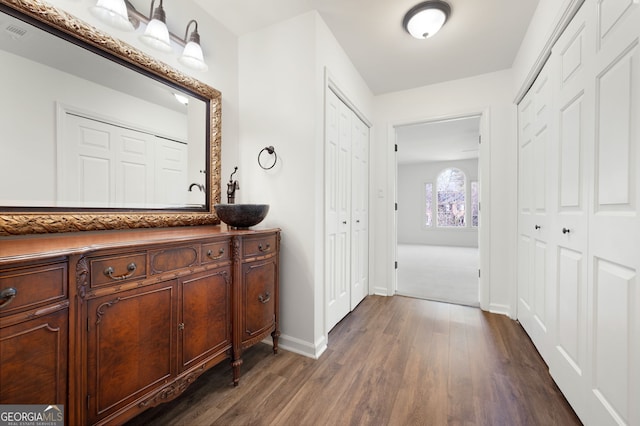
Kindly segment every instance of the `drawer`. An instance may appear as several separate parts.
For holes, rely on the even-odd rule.
[[[245,238],[243,242],[243,258],[259,256],[270,255],[276,252],[276,234],[271,234],[258,237]]]
[[[152,274],[159,274],[190,267],[198,264],[199,260],[200,244],[194,244],[192,245],[169,247],[163,249],[150,252],[150,266]]]
[[[216,242],[203,244],[201,250],[201,263],[204,264],[223,261],[230,259],[230,240],[223,240]]]
[[[35,306],[67,299],[67,262],[59,262],[50,264],[0,271],[0,290],[5,296],[0,302],[0,314],[3,315],[31,308]]]
[[[91,281],[91,287],[95,287],[104,286],[146,277],[146,253],[142,252],[131,253],[94,258],[90,260]]]

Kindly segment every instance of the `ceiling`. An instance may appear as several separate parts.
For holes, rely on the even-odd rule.
[[[421,0],[192,0],[217,20],[238,36],[312,10],[317,10],[375,95],[418,87],[510,68],[539,0],[447,0],[452,8],[451,17],[439,33],[426,40],[413,39],[402,27],[403,15]]]

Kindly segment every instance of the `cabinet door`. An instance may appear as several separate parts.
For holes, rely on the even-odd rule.
[[[243,303],[244,303],[242,315],[242,338],[243,346],[248,346],[255,343],[265,337],[267,333],[273,331],[275,324],[275,317],[277,298],[278,297],[276,284],[277,276],[277,270],[275,257],[262,261],[256,261],[243,265]]]
[[[190,277],[181,282],[181,320],[179,326],[181,354],[181,369],[186,370],[190,367],[207,358],[222,354],[231,347],[231,272],[230,265]]]
[[[67,372],[68,310],[64,309],[47,315],[0,329],[0,404],[66,404],[67,390],[66,386]]]
[[[146,393],[165,384],[175,373],[175,331],[177,327],[176,306],[175,301],[176,281],[170,281],[147,287],[93,299],[88,302],[87,346],[88,366],[88,422],[92,423],[111,414]]]

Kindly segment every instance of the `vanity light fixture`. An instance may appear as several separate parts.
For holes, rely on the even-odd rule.
[[[449,4],[440,0],[431,0],[420,3],[409,10],[404,17],[403,22],[403,26],[407,32],[416,38],[423,39],[431,37],[437,33],[446,22],[451,13],[451,8]]]
[[[200,45],[200,36],[197,30],[198,28],[198,24],[196,20],[191,20],[187,25],[185,32],[185,36],[184,40],[186,43],[182,54],[179,58],[178,61],[184,65],[197,70],[202,71],[208,70],[208,67],[204,60],[202,49]],[[188,31],[191,24],[196,25],[187,42]]]
[[[152,0],[149,21],[144,33],[141,37],[141,40],[151,47],[161,51],[168,52],[172,50],[169,32],[166,23],[166,14],[163,8],[163,0],[160,0],[159,6],[154,9],[155,0]]]
[[[127,31],[134,31],[134,26],[129,20],[127,6],[124,0],[98,0],[95,6],[90,8],[91,13],[99,19],[109,25],[116,28]]]
[[[179,37],[169,31],[166,22],[166,14],[163,7],[163,0],[159,1],[158,7],[154,8],[156,0],[151,0],[150,13],[148,17],[142,14],[127,0],[97,0],[96,5],[91,8],[92,13],[103,22],[113,27],[129,31],[133,31],[138,28],[141,22],[146,24],[145,32],[140,38],[146,44],[160,51],[167,52],[172,52],[171,40],[185,48],[177,60],[183,65],[198,71],[207,71],[209,66],[205,63],[198,30],[198,24],[196,20],[191,20],[187,25],[184,38]],[[189,29],[193,24],[193,30],[189,35]]]

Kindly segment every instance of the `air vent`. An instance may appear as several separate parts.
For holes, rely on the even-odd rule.
[[[27,34],[27,30],[23,28],[17,26],[13,24],[9,24],[5,29],[5,33],[6,32],[14,39],[18,39],[23,37]]]

